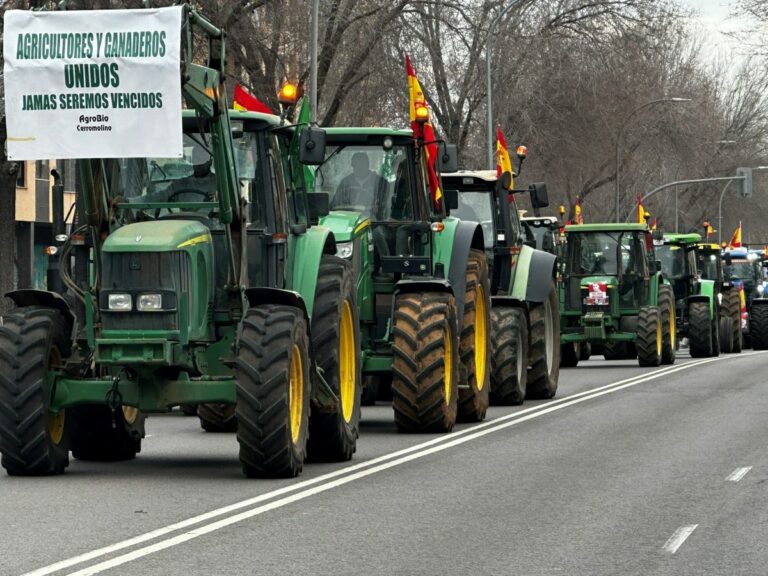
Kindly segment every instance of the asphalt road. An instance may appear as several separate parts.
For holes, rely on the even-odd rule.
[[[459,425],[451,436],[396,434],[390,405],[364,408],[362,434],[354,460],[346,464],[308,465],[300,478],[292,481],[245,480],[240,473],[235,435],[202,433],[195,419],[177,413],[150,418],[143,451],[135,461],[111,464],[72,461],[65,475],[52,478],[0,478],[0,574],[115,574],[176,576],[232,574],[406,574],[639,575],[766,574],[768,563],[768,451],[768,398],[765,375],[766,353],[743,353],[700,362],[681,357],[673,367],[642,369],[633,362],[593,360],[562,372],[558,397],[513,408],[493,408],[483,425]]]

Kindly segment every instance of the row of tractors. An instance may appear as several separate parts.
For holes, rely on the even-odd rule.
[[[147,415],[182,406],[197,413],[205,430],[235,430],[243,472],[248,477],[295,477],[306,460],[346,461],[356,452],[362,402],[391,395],[396,427],[403,432],[449,432],[457,421],[482,421],[490,402],[519,405],[527,397],[550,398],[557,392],[561,350],[556,257],[529,242],[514,201],[515,194],[528,194],[537,211],[549,203],[543,183],[515,191],[512,172],[458,172],[455,149],[440,141],[438,158],[430,157],[427,143],[409,130],[358,127],[318,129],[305,121],[289,123],[293,102],[287,96],[282,116],[229,110],[224,81],[224,33],[185,4],[181,63],[184,155],[180,158],[90,158],[78,160],[80,181],[71,228],[60,235],[59,258],[47,290],[19,290],[6,295],[16,307],[0,319],[0,449],[3,467],[11,475],[61,474],[73,458],[99,461],[130,460],[140,451]],[[192,63],[200,39],[208,41],[206,64]],[[442,192],[436,199],[428,182],[434,169]],[[61,185],[55,185],[54,196],[60,201]]]

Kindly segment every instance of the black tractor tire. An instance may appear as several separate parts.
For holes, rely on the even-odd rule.
[[[638,356],[638,362],[640,366],[660,366],[662,357],[662,347],[663,339],[661,310],[655,306],[645,306],[640,309],[638,317],[637,334],[635,344]]]
[[[586,361],[590,359],[592,352],[592,344],[589,342],[581,342],[579,348],[579,360]]]
[[[521,309],[513,307],[495,307],[492,311],[492,344],[491,371],[491,401],[493,405],[519,405],[523,403],[526,395],[528,371],[528,344],[529,340],[525,312]]]
[[[768,303],[763,304],[759,304],[753,301],[749,320],[751,344],[754,350],[764,350],[768,349]]]
[[[378,379],[376,375],[366,375],[363,379],[363,387],[361,395],[361,406],[374,406],[378,398]]]
[[[627,342],[625,348],[624,359],[631,360],[637,359],[638,355],[638,350],[637,352],[636,344],[632,342]]]
[[[141,450],[142,439],[145,435],[145,416],[135,408],[123,407],[114,410],[106,405],[79,405],[70,410],[72,414],[71,449],[73,457],[80,460],[97,461],[124,461],[133,459]]]
[[[453,296],[446,293],[418,292],[398,295],[395,305],[393,333],[393,407],[397,429],[402,432],[450,432],[457,419],[459,344],[455,302]]]
[[[249,309],[242,321],[235,366],[236,390],[236,415],[238,422],[237,437],[240,447],[239,456],[244,474],[248,477],[295,477],[301,472],[306,456],[311,388],[308,326],[303,312],[296,307],[281,305],[261,305]]]
[[[471,250],[467,265],[464,313],[460,339],[460,360],[467,378],[467,387],[459,387],[458,404],[458,422],[478,422],[484,420],[489,405],[491,356],[491,344],[490,339],[491,317],[490,285],[487,262],[484,252],[480,250]]]
[[[529,331],[530,346],[529,351],[529,364],[527,390],[527,397],[548,399],[555,396],[558,386],[560,363],[560,325],[559,306],[556,288],[552,282],[546,299],[543,303],[531,305],[529,315],[530,324]]]
[[[197,410],[198,404],[183,404],[179,406],[181,411],[185,416],[197,416]]]
[[[677,340],[676,320],[675,311],[675,299],[672,287],[667,285],[660,285],[658,289],[658,302],[662,317],[662,347],[661,364],[669,365],[674,364],[676,358]]]
[[[719,331],[720,349],[722,353],[733,353],[733,319],[729,316],[724,315],[720,317],[719,326]]]
[[[689,328],[688,332],[689,342],[689,349],[691,357],[696,358],[702,358],[714,356],[713,344],[712,323],[710,316],[710,307],[708,302],[692,302],[689,306],[688,316],[689,320]]]
[[[229,433],[236,432],[237,428],[236,409],[234,404],[218,403],[206,403],[198,405],[197,414],[200,420],[201,428],[207,432],[218,433]]]
[[[741,353],[744,347],[743,337],[741,327],[741,302],[739,292],[736,287],[732,287],[724,292],[721,314],[732,318],[732,353]]]
[[[71,341],[68,326],[61,313],[55,310],[37,307],[18,308],[0,319],[0,443],[1,463],[9,475],[24,476],[60,475],[69,464],[69,416],[66,409],[55,415],[49,411],[50,396],[46,380],[48,371],[57,368],[70,353]]]
[[[580,359],[581,346],[577,343],[567,343],[565,344],[561,344],[560,363],[561,368],[571,368],[577,366]]]
[[[712,320],[713,356],[716,357],[720,355],[721,349],[720,344],[719,323],[720,313],[719,308],[716,307],[714,317]]]
[[[322,370],[323,377],[338,399],[335,407],[330,412],[313,405],[310,415],[307,454],[309,460],[327,462],[348,461],[356,450],[361,412],[362,390],[362,366],[358,307],[351,263],[335,256],[325,255],[322,259],[318,277],[311,326],[312,353],[317,366]]]
[[[628,352],[627,349],[627,343],[620,341],[606,341],[602,343],[602,352],[604,359],[610,361],[627,359]]]

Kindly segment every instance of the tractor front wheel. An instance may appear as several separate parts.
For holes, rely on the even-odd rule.
[[[561,368],[566,367],[564,368],[577,367],[581,354],[581,346],[577,343],[567,343],[561,345],[560,364]]]
[[[750,337],[752,346],[754,350],[764,350],[768,349],[768,301],[764,304],[753,301],[749,319]]]
[[[70,353],[71,345],[66,323],[60,312],[50,309],[31,307],[18,309],[0,319],[0,449],[2,465],[9,475],[36,476],[61,474],[69,463],[69,419],[65,409],[55,413],[49,410],[50,392],[48,385],[49,370],[56,370]]]
[[[393,407],[398,430],[408,432],[449,432],[457,420],[458,337],[455,302],[452,295],[445,293],[422,292],[399,295],[395,304],[393,335]]]
[[[662,316],[658,307],[654,306],[645,306],[640,309],[638,319],[636,343],[639,366],[657,366],[661,365],[663,345]]]
[[[237,421],[235,413],[235,405],[222,403],[204,403],[197,406],[197,414],[199,418],[202,429],[207,432],[222,433],[229,433],[237,431]]]
[[[528,335],[526,317],[525,313],[522,309],[510,307],[497,307],[492,310],[492,342],[493,348],[491,364],[491,398],[494,405],[521,405],[526,397],[528,357]]]
[[[325,255],[322,260],[317,283],[311,332],[313,352],[317,366],[322,370],[324,378],[339,400],[333,410],[325,411],[313,406],[310,416],[309,427],[308,458],[317,461],[345,461],[351,459],[356,449],[360,421],[362,388],[360,340],[358,314],[350,262],[335,256]]]
[[[741,302],[739,292],[737,288],[733,286],[725,292],[723,299],[723,313],[732,319],[732,353],[740,353],[743,348],[743,338],[741,328]]]
[[[306,320],[302,312],[295,307],[280,305],[263,305],[248,309],[242,323],[235,366],[236,390],[236,416],[238,421],[237,438],[240,445],[240,460],[246,477],[296,477],[301,471],[305,460],[309,421],[310,377],[309,340]]]
[[[145,434],[145,416],[137,409],[133,407],[123,406],[115,410],[106,405],[81,405],[70,409],[72,423],[71,444],[72,456],[79,460],[102,461],[123,461],[133,459],[141,450],[141,444]]]
[[[733,319],[729,316],[722,315],[720,319],[719,328],[720,350],[724,353],[732,353],[734,348]]]
[[[689,328],[688,332],[689,340],[689,348],[691,357],[696,358],[709,357],[713,356],[713,334],[709,302],[692,302],[689,306]]]
[[[529,358],[530,367],[528,373],[527,398],[551,398],[555,396],[558,385],[560,362],[560,320],[558,308],[558,296],[553,282],[543,303],[530,305],[530,326],[529,335],[530,339]]]
[[[460,360],[466,371],[468,388],[459,388],[458,407],[458,421],[478,422],[484,420],[489,404],[491,350],[489,328],[491,324],[490,311],[491,311],[490,288],[487,263],[484,253],[479,250],[472,250],[468,259],[463,323],[460,340]]]
[[[675,299],[673,289],[667,285],[660,285],[658,293],[658,300],[662,318],[662,343],[661,364],[674,364],[676,357],[676,328]]]

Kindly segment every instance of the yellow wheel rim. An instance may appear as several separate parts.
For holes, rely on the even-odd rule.
[[[487,350],[487,338],[486,307],[484,291],[482,286],[478,285],[477,290],[475,328],[475,372],[477,389],[482,391],[485,381]]]
[[[289,405],[291,432],[291,437],[294,444],[298,442],[301,430],[303,411],[304,381],[303,359],[298,345],[294,344],[291,351],[290,369],[289,398]]]
[[[447,327],[444,336],[444,387],[445,403],[450,404],[453,385],[453,362],[452,364],[453,352],[452,331],[450,327]]]
[[[656,333],[657,355],[661,356],[662,348],[662,323],[660,318],[657,319]]]
[[[352,311],[349,301],[345,300],[342,307],[340,326],[339,352],[340,390],[342,413],[345,422],[349,423],[352,419],[355,406],[356,371],[356,357],[354,328]]]
[[[63,409],[55,413],[49,412],[47,417],[48,423],[48,429],[51,441],[55,445],[59,445],[63,439],[66,421],[65,410]],[[49,353],[48,362],[48,368],[51,369],[62,365],[62,359],[58,348],[52,347]]]
[[[59,445],[63,439],[65,426],[65,410],[61,409],[57,414],[49,413],[48,416],[48,426],[51,442],[56,445]]]
[[[124,419],[127,424],[131,425],[135,423],[138,417],[139,412],[138,408],[129,406],[122,406],[122,410]]]
[[[674,304],[670,303],[670,336],[671,346],[674,351],[676,344],[676,321]]]

